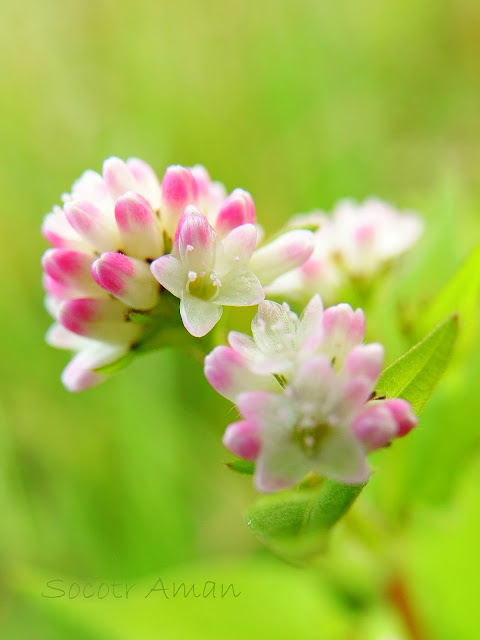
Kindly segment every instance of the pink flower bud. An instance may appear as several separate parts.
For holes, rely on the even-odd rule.
[[[113,220],[109,220],[93,203],[87,201],[75,200],[65,204],[64,210],[68,221],[82,239],[99,251],[117,250],[119,246],[120,240],[118,230]]]
[[[128,351],[128,346],[124,345],[116,345],[97,343],[93,342],[77,353],[64,370],[62,374],[62,381],[67,390],[74,392],[79,392],[97,385],[103,381],[107,376],[104,374],[99,374],[94,370],[116,361]]]
[[[138,336],[140,331],[139,326],[127,321],[127,307],[117,300],[85,298],[63,301],[58,313],[58,320],[64,327],[76,334],[96,340],[102,340],[108,343],[133,343]]]
[[[400,398],[387,399],[383,404],[390,412],[396,424],[396,437],[402,437],[409,433],[418,423],[418,419],[415,415],[409,402]]]
[[[215,224],[216,229],[221,235],[225,235],[234,228],[247,223],[255,223],[255,208],[253,200],[249,193],[241,189],[235,189],[221,205]]]
[[[47,241],[55,247],[61,248],[78,249],[80,250],[88,248],[88,243],[83,240],[68,221],[63,210],[59,207],[55,206],[52,212],[46,215],[42,225],[42,232]]]
[[[252,423],[245,421],[240,421],[230,424],[227,428],[222,440],[224,446],[236,455],[250,461],[255,461],[260,452],[261,447],[261,443],[256,426]]]
[[[353,431],[358,439],[370,450],[375,450],[387,446],[396,435],[396,425],[392,415],[382,402],[372,402],[365,407],[360,415],[356,417],[352,425]]]
[[[168,234],[173,238],[178,223],[187,205],[191,204],[196,205],[198,200],[199,190],[197,183],[191,171],[184,167],[177,165],[168,167],[162,181],[161,187],[162,193],[162,205],[161,209],[162,217],[162,221]]]
[[[145,162],[137,158],[129,158],[126,163],[135,181],[135,191],[144,197],[150,204],[155,211],[159,210],[161,202],[161,190],[159,181],[153,169]]]
[[[250,265],[250,269],[256,274],[260,281],[264,286],[269,284],[279,276],[303,264],[311,255],[314,247],[313,240],[313,235],[310,231],[304,230],[293,230],[283,234],[271,242],[256,250],[253,255]]]
[[[94,262],[91,268],[91,274],[98,285],[132,308],[145,310],[153,307],[158,303],[159,286],[151,273],[149,265],[145,262],[124,255],[119,253],[107,252]]]
[[[135,189],[135,180],[130,169],[124,161],[116,157],[111,157],[104,161],[102,174],[105,184],[113,199],[115,199],[122,195],[127,191]]]
[[[136,257],[153,260],[163,253],[163,241],[156,220],[155,214],[149,203],[140,194],[130,191],[117,199],[115,206],[115,217],[122,239],[122,248],[124,252]]]
[[[55,281],[58,285],[64,289],[64,294],[60,297],[77,297],[92,294],[99,293],[98,288],[92,280],[90,270],[92,255],[77,251],[66,249],[50,249],[45,252],[42,261],[43,268],[49,279],[47,282],[47,290],[51,291],[54,286],[51,280]],[[58,296],[58,288],[57,293],[53,294]]]

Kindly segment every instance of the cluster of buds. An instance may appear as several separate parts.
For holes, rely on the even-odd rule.
[[[264,288],[281,275],[302,265],[313,252],[313,235],[309,230],[291,229],[268,244],[258,247],[261,235],[257,226],[253,200],[245,190],[235,189],[229,196],[221,183],[211,181],[207,171],[201,166],[190,167],[170,166],[160,182],[150,166],[138,159],[121,160],[113,157],[105,161],[101,175],[93,171],[86,171],[63,198],[63,207],[56,207],[44,220],[43,233],[52,246],[43,256],[44,284],[47,294],[47,307],[56,321],[46,338],[52,346],[73,351],[75,355],[64,371],[61,379],[70,391],[79,391],[99,383],[105,376],[105,367],[132,353],[142,340],[145,325],[131,320],[140,313],[146,316],[165,306],[163,301],[171,294],[180,299],[180,313],[184,326],[191,335],[199,337],[209,332],[219,320],[224,306],[245,306],[257,304],[265,298]]]
[[[316,293],[320,293],[325,301],[337,302],[340,289],[347,284],[366,285],[382,272],[389,268],[395,260],[414,245],[422,233],[423,227],[421,219],[412,212],[399,212],[389,205],[376,198],[371,198],[360,204],[350,200],[343,200],[338,203],[330,216],[319,211],[294,217],[289,224],[289,228],[308,228],[315,232],[315,248],[310,258],[298,268],[281,276],[267,288],[267,294],[276,297],[287,297],[293,300],[304,302]]]
[[[376,398],[375,387],[382,369],[384,350],[379,343],[364,344],[365,320],[363,311],[342,303],[324,310],[320,296],[316,295],[309,302],[300,318],[285,303],[281,305],[268,300],[261,302],[252,323],[252,337],[236,332],[229,332],[229,346],[217,346],[205,360],[205,375],[212,386],[221,394],[235,403],[242,419],[228,426],[223,439],[224,444],[230,451],[244,459],[255,462],[255,485],[261,492],[271,492],[296,485],[310,472],[344,483],[365,483],[370,473],[367,461],[367,452],[386,446],[394,439],[406,435],[418,421],[406,400]]]

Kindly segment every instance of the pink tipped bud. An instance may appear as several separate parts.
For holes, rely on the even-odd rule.
[[[128,346],[122,345],[115,345],[96,343],[92,343],[80,351],[70,362],[64,370],[62,374],[62,381],[67,390],[74,392],[79,392],[97,385],[103,381],[107,376],[104,374],[99,374],[94,370],[116,361],[128,351]]]
[[[154,210],[158,210],[160,208],[161,196],[161,188],[157,176],[151,167],[143,161],[137,158],[129,158],[126,163],[135,181],[135,191],[141,194],[151,205]]]
[[[119,253],[107,252],[94,262],[91,268],[92,276],[97,284],[130,307],[145,310],[154,307],[158,301],[159,286],[151,274],[150,267],[146,262],[131,258]]]
[[[396,435],[396,424],[391,414],[384,404],[379,402],[377,403],[373,402],[365,407],[363,411],[355,420],[352,426],[354,432],[357,438],[370,450],[375,450],[387,446]]]
[[[344,369],[346,374],[349,379],[353,379],[357,378],[366,380],[372,388],[377,381],[382,369],[384,354],[384,347],[378,343],[370,343],[365,345],[355,345],[349,352],[345,360]],[[335,346],[335,350],[340,353],[342,348],[341,341]]]
[[[190,170],[193,176],[197,186],[198,192],[198,199],[200,204],[208,207],[209,200],[210,196],[211,185],[212,185],[211,181],[210,176],[206,168],[201,165],[194,165]]]
[[[256,460],[260,452],[261,447],[261,443],[256,426],[251,423],[244,421],[239,421],[228,426],[222,440],[225,447],[238,456],[247,460],[252,461]]]
[[[122,239],[122,247],[125,252],[141,259],[154,259],[163,253],[163,242],[157,225],[155,213],[149,203],[140,194],[130,191],[117,199],[115,206],[115,217]]]
[[[399,398],[387,399],[383,404],[390,412],[396,424],[396,437],[402,437],[409,433],[418,423],[418,419],[413,412],[411,405],[406,400]]]
[[[353,310],[351,306],[345,303],[342,303],[335,306],[330,307],[325,310],[322,320],[326,338],[330,340],[336,340],[339,342],[347,342],[350,344],[358,344],[362,342],[365,334],[365,317],[364,312],[360,309]]]
[[[225,235],[234,228],[244,224],[250,223],[254,224],[256,219],[254,202],[250,194],[242,189],[235,189],[224,202],[220,209],[216,220],[215,227],[220,234]]]
[[[310,231],[302,230],[293,230],[285,233],[269,243],[254,252],[250,265],[250,269],[255,273],[263,285],[268,285],[281,275],[301,265],[309,258],[313,251],[314,245],[314,236]]]
[[[162,216],[164,225],[168,234],[173,238],[178,223],[187,205],[191,204],[196,205],[198,200],[199,192],[199,188],[192,171],[184,167],[176,165],[168,167],[162,181]]]
[[[92,256],[82,252],[65,249],[51,249],[46,251],[42,259],[42,266],[49,279],[48,286],[49,293],[51,292],[52,280],[60,286],[64,288],[64,294],[60,297],[76,297],[85,295],[98,293],[98,288],[92,280],[90,272]]]
[[[113,221],[101,212],[95,205],[87,201],[75,200],[65,204],[65,214],[70,224],[81,237],[99,251],[114,250],[118,248],[119,242],[119,235]]]
[[[71,225],[67,219],[65,213],[60,207],[56,206],[51,213],[46,215],[42,225],[42,233],[49,243],[55,247],[62,248],[79,249],[83,249],[88,246]]]
[[[140,330],[138,325],[129,322],[126,313],[128,308],[116,299],[81,299],[67,300],[61,304],[58,315],[59,322],[70,331],[82,336],[111,343],[131,343],[137,338]]]
[[[102,174],[106,186],[112,197],[115,199],[124,194],[126,191],[135,189],[135,181],[131,171],[127,164],[117,157],[111,157],[104,161]]]

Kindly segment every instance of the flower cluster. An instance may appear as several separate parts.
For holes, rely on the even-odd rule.
[[[184,326],[193,336],[200,337],[208,333],[219,320],[223,306],[245,306],[258,304],[265,296],[264,287],[283,274],[303,264],[313,252],[313,234],[308,230],[291,229],[270,243],[259,247],[259,236],[253,200],[246,191],[235,189],[229,196],[221,183],[211,181],[207,171],[201,166],[190,167],[170,166],[160,182],[150,166],[138,159],[121,160],[113,157],[105,161],[101,175],[93,171],[86,171],[63,198],[63,207],[56,207],[45,218],[42,231],[52,247],[43,256],[44,284],[47,294],[47,306],[56,321],[47,336],[48,342],[56,347],[70,350],[76,353],[61,377],[68,390],[78,391],[96,384],[105,377],[101,369],[128,354],[142,339],[143,325],[132,321],[133,312],[147,315],[162,307],[166,289],[180,300],[180,312]]]
[[[411,212],[399,212],[389,205],[376,198],[371,198],[360,204],[350,200],[342,200],[335,207],[331,216],[318,212],[296,216],[290,223],[290,228],[308,228],[315,231],[315,249],[310,258],[300,267],[280,277],[267,288],[267,293],[272,296],[286,296],[291,299],[304,302],[316,293],[320,293],[324,299],[333,302],[337,301],[340,288],[351,281],[357,284],[365,284],[391,265],[394,260],[414,245],[423,231],[423,224],[419,217]]]
[[[354,311],[347,303],[324,309],[320,297],[316,294],[309,302],[300,319],[285,303],[281,305],[267,300],[261,303],[252,324],[252,337],[236,332],[229,333],[229,346],[217,346],[205,360],[205,376],[215,389],[236,404],[242,419],[227,428],[223,441],[228,449],[242,458],[255,462],[255,484],[260,491],[270,492],[296,485],[310,472],[345,483],[364,483],[369,475],[367,452],[387,445],[395,438],[405,435],[418,423],[407,401],[400,399],[383,399],[375,397],[375,386],[382,368],[384,351],[380,343],[364,344],[365,318],[362,309]]]

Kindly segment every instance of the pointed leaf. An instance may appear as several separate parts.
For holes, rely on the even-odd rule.
[[[457,316],[450,316],[438,325],[422,340],[388,367],[381,376],[377,386],[377,394],[387,396],[388,398],[399,397],[403,398],[410,402],[415,413],[419,414],[426,404],[446,367],[451,355],[458,328]]]
[[[226,462],[226,466],[232,470],[238,473],[249,475],[253,475],[255,467],[254,463],[246,460],[240,459],[236,459],[232,461],[227,463]]]
[[[476,334],[475,322],[468,322],[468,319],[474,318],[477,312],[480,295],[480,245],[478,245],[464,262],[447,282],[422,316],[421,323],[423,327],[431,326],[448,314],[457,313],[460,319],[463,337],[467,340]]]
[[[95,373],[105,375],[110,375],[115,373],[121,370],[127,366],[134,359],[135,355],[134,351],[131,350],[113,362],[107,364],[103,366],[99,367],[95,369]]]

